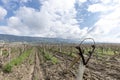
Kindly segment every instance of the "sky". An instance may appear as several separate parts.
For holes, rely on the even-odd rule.
[[[91,38],[95,38],[93,39],[97,42],[105,42],[120,43],[120,0],[0,0],[0,34],[9,34],[21,36],[28,36],[43,37],[56,38],[73,39],[80,40],[78,39]]]

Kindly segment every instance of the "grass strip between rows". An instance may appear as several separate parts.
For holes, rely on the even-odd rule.
[[[33,49],[30,49],[26,51],[16,58],[7,63],[3,68],[3,71],[7,73],[11,72],[12,70],[12,68],[13,66],[21,64],[30,54],[32,50]]]

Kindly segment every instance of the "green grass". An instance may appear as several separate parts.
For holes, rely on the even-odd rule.
[[[56,64],[60,61],[58,59],[51,54],[45,51],[43,55],[46,60],[50,60],[53,64]]]
[[[4,50],[3,50],[2,54],[4,55],[8,55],[8,51]]]
[[[114,55],[114,51],[110,50],[106,51],[103,53],[109,55]]]
[[[110,49],[106,49],[108,50],[104,49],[103,50],[99,48],[96,48],[95,53],[98,53],[96,54],[100,57],[102,57],[106,55],[114,55],[114,53],[115,55],[114,50]]]
[[[12,60],[3,67],[3,71],[8,73],[12,71],[12,68],[13,66],[21,64],[30,54],[32,50],[33,49],[30,49],[28,50],[23,53],[18,57]]]
[[[6,64],[3,69],[4,72],[7,73],[11,72],[12,70],[13,65],[9,64]]]
[[[46,60],[51,60],[52,56],[52,55],[47,52],[46,53],[45,51],[44,56]]]
[[[56,57],[52,57],[51,60],[53,64],[57,64],[59,61]]]

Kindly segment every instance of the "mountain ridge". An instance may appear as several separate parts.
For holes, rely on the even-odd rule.
[[[71,39],[66,39],[58,38],[54,38],[40,37],[35,37],[25,36],[21,36],[6,34],[0,34],[0,39],[1,41],[12,42],[27,42],[40,43],[75,43],[75,41]]]

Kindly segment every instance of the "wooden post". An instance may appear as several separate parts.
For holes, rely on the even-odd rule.
[[[81,59],[80,61],[78,73],[77,78],[77,80],[83,80],[83,76],[86,64],[87,64],[91,57],[95,49],[95,41],[91,38],[87,38],[83,40],[80,44],[80,46],[78,46],[75,48],[79,50],[79,54],[78,52],[79,56],[80,58],[81,56],[80,60]],[[85,60],[85,58],[83,54],[84,54],[84,51],[82,47],[81,49],[81,46],[86,39],[90,39],[93,40],[93,45],[91,45],[92,50],[87,52],[89,53],[89,55],[87,60]]]
[[[0,56],[2,56],[2,46],[0,49]]]
[[[10,60],[11,48],[9,46],[8,51],[9,57],[8,55],[9,59],[9,63],[10,61]]]
[[[46,47],[44,43],[43,45],[43,53],[45,53],[46,49]]]
[[[77,80],[83,80],[84,70],[85,72],[85,66],[82,61],[81,59],[80,61],[79,68],[77,78]]]
[[[60,53],[61,51],[62,44],[60,42],[59,47],[60,45],[59,50]]]
[[[75,80],[83,80],[83,77],[85,69],[85,65],[83,64],[82,57],[81,59],[79,55],[78,57],[75,58],[70,66],[68,70],[72,68],[75,63],[80,60],[79,68],[77,76],[77,79]]]

